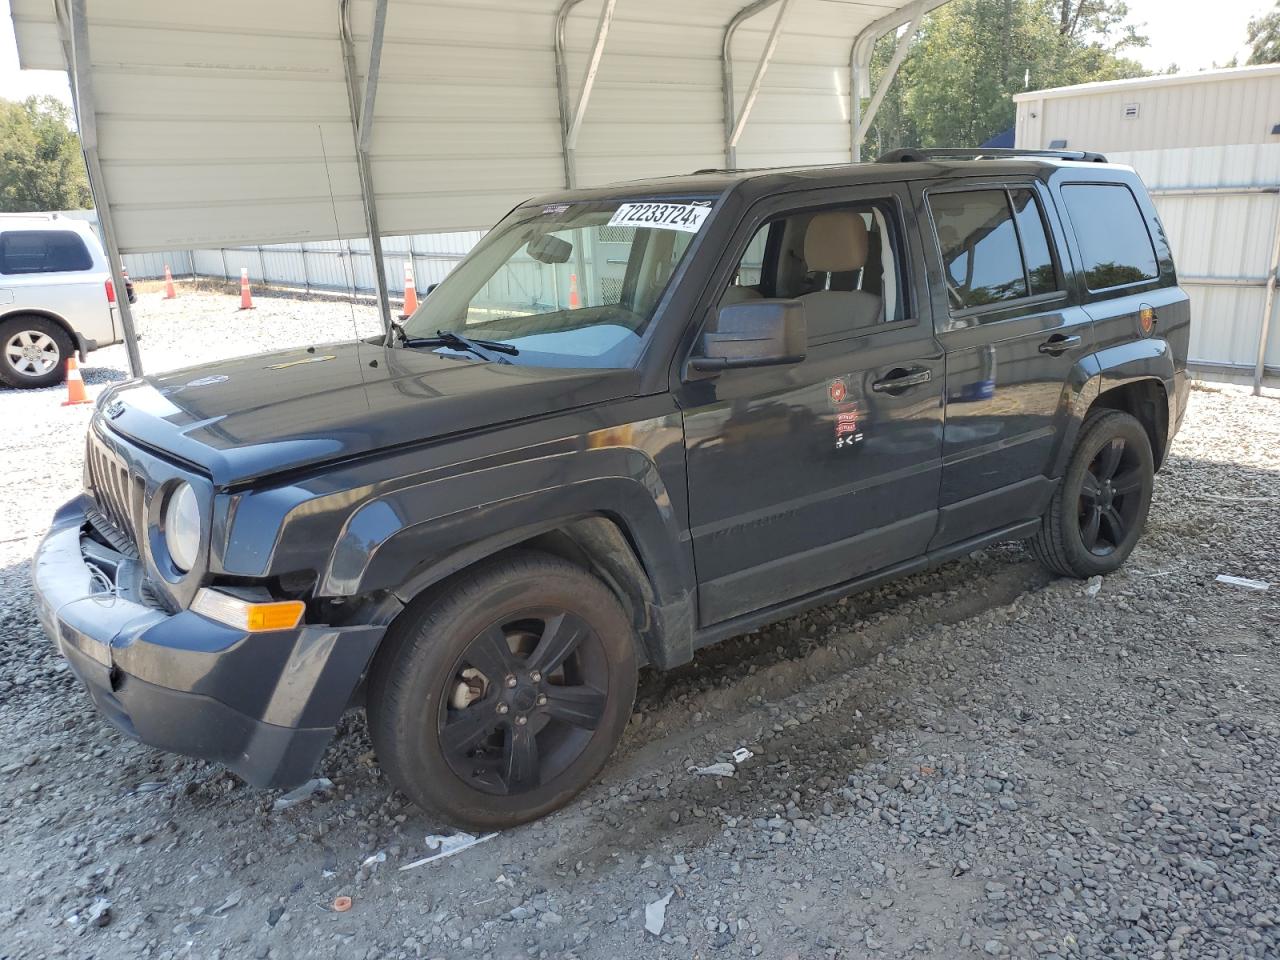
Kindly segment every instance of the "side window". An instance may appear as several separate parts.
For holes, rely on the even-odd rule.
[[[945,273],[950,304],[953,311],[1019,299],[1029,295],[1026,274],[1007,194],[1003,189],[931,194],[929,200]]]
[[[865,334],[866,328],[906,318],[907,307],[901,233],[895,204],[885,199],[832,208],[791,213],[770,219],[754,233],[719,304],[724,305],[762,298],[800,299],[805,304],[806,321],[811,342]]]
[[[1033,191],[1029,189],[1013,189],[1010,193],[1032,296],[1051,293],[1061,289],[1054,259],[1050,245],[1040,204]]]
[[[82,239],[74,232],[66,230],[17,230],[0,233],[0,275],[85,271],[92,268],[92,258]]]
[[[1159,273],[1156,254],[1141,212],[1131,191],[1124,184],[1070,184],[1063,187],[1062,192],[1073,229],[1081,247],[1087,286],[1094,291],[1155,278]]]

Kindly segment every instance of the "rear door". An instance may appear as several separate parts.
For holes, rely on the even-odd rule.
[[[809,338],[807,358],[799,364],[725,371],[713,377],[686,376],[676,391],[684,415],[691,530],[698,579],[701,626],[718,623],[809,594],[922,554],[935,528],[941,449],[943,364],[920,281],[918,236],[904,228],[905,189],[898,184],[786,196],[769,202],[742,225],[710,288],[705,315],[711,320],[720,304],[762,298],[796,299],[805,304]],[[863,225],[831,222],[812,230],[831,238],[822,251],[806,240],[816,217],[859,217]]]
[[[938,336],[946,352],[946,417],[938,531],[932,547],[944,547],[1042,514],[1053,487],[1053,463],[1071,411],[1072,375],[1079,360],[1093,351],[1092,321],[1070,292],[1061,225],[1039,182],[1029,179],[913,185],[931,268],[930,285]]]

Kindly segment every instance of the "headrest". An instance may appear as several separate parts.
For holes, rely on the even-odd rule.
[[[811,272],[832,273],[858,270],[864,267],[868,253],[868,232],[862,216],[852,211],[827,211],[815,215],[810,221],[805,234],[804,247],[804,258],[807,270]]]

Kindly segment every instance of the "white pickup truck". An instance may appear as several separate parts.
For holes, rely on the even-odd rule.
[[[47,387],[59,383],[65,375],[66,360],[75,352],[82,360],[89,351],[121,341],[114,286],[103,247],[88,222],[55,214],[26,214],[0,214],[0,382],[15,388]],[[127,295],[134,300],[131,285]]]

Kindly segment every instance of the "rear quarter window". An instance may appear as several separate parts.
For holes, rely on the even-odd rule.
[[[1159,275],[1156,253],[1142,213],[1132,192],[1124,184],[1064,184],[1062,194],[1073,229],[1080,246],[1087,286],[1093,292],[1153,279]]]
[[[11,275],[86,271],[92,269],[92,258],[87,247],[79,235],[69,230],[16,230],[0,233],[0,274]]]

